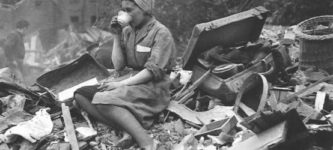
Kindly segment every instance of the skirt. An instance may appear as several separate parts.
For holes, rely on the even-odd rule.
[[[125,108],[131,112],[141,124],[144,128],[148,129],[153,123],[153,121],[157,114],[161,112],[167,108],[169,104],[170,100],[170,91],[169,93],[170,83],[171,83],[169,77],[166,76],[165,78],[159,81],[151,81],[144,84],[135,85],[129,86],[125,86],[109,91],[105,91],[101,92],[96,88],[99,86],[89,86],[78,89],[75,93],[83,96],[90,100],[92,104],[99,104],[112,105],[121,107]]]

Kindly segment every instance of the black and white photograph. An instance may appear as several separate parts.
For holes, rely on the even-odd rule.
[[[0,150],[333,150],[333,0],[0,0]]]

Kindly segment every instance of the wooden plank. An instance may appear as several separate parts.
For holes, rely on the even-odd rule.
[[[256,112],[243,103],[241,102],[239,105],[239,106],[244,112],[247,116],[250,116],[256,114]]]
[[[183,104],[188,101],[186,100],[189,100],[191,96],[192,97],[195,93],[196,92],[192,91],[186,95],[178,101],[179,104]]]
[[[317,92],[315,102],[315,110],[319,112],[323,109],[325,101],[326,95],[326,93],[324,92]]]
[[[288,104],[296,100],[297,100],[298,97],[302,97],[302,95],[306,95],[303,93],[308,93],[308,91],[312,91],[311,89],[315,88],[315,87],[324,82],[325,82],[329,81],[333,79],[333,75],[331,75],[327,77],[320,80],[319,80],[306,88],[299,91],[289,96],[285,99],[281,100],[280,102]],[[314,92],[316,92],[315,90]]]
[[[61,105],[63,116],[64,121],[65,125],[65,130],[67,134],[69,142],[71,145],[71,149],[74,150],[79,150],[79,147],[75,132],[74,126],[72,120],[69,108],[65,103],[62,103]]]
[[[268,105],[274,110],[279,110],[277,109],[278,101],[276,97],[275,93],[271,93],[267,101]]]

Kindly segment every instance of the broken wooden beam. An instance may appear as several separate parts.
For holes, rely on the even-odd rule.
[[[207,73],[204,74],[198,79],[190,86],[181,93],[178,93],[180,94],[176,96],[178,97],[175,97],[175,100],[178,101],[184,97],[185,96],[192,92],[197,88],[198,88],[203,81],[205,81],[206,78],[210,75],[211,69],[205,72]]]
[[[187,94],[177,102],[180,104],[183,104],[189,100],[191,96],[192,97],[195,93],[196,92],[192,91],[191,92]]]
[[[288,104],[294,101],[299,97],[305,93],[309,90],[315,87],[321,83],[326,82],[332,80],[333,80],[333,75],[332,75],[330,76],[329,76],[320,80],[319,80],[306,88],[299,91],[289,96],[285,99],[281,100],[280,102]]]
[[[79,147],[75,132],[73,123],[70,112],[69,107],[64,103],[61,104],[61,105],[63,117],[65,125],[65,130],[68,137],[69,142],[71,145],[71,149],[74,150],[79,150]]]
[[[316,95],[315,104],[315,110],[319,112],[322,110],[323,110],[325,102],[326,97],[326,93],[324,92],[322,92],[318,91]]]
[[[255,111],[243,103],[241,102],[239,105],[239,106],[247,116],[251,116],[257,113],[255,112],[257,111]]]

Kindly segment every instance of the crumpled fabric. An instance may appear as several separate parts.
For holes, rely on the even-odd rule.
[[[17,83],[19,82],[17,78],[14,73],[10,68],[7,67],[5,68],[0,69],[0,79],[3,81],[11,82],[13,83]]]
[[[6,143],[12,143],[16,136],[21,136],[27,140],[33,143],[45,136],[51,133],[53,128],[53,122],[52,122],[50,114],[45,110],[47,109],[42,109],[35,113],[37,114],[31,120],[24,122],[19,123],[18,125],[7,130],[4,135],[7,138]]]
[[[154,13],[153,12],[155,1],[156,0],[134,0],[135,2],[141,9],[150,14]]]

